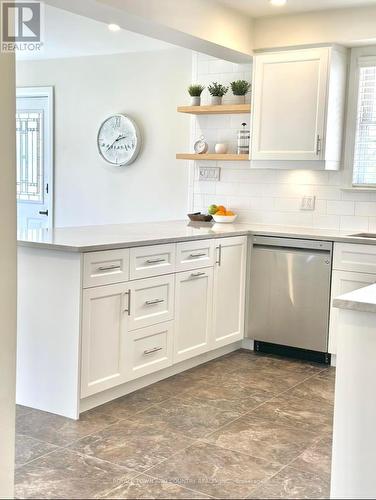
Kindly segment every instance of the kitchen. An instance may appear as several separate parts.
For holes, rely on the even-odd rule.
[[[20,124],[37,100],[45,101],[45,177],[40,185],[45,195],[27,207],[24,180],[18,183],[19,238],[18,243],[17,426],[16,498],[372,498],[375,492],[373,472],[375,442],[371,421],[376,412],[367,395],[359,395],[353,379],[366,386],[374,365],[372,337],[376,245],[372,143],[375,83],[374,2],[333,1],[331,6],[290,0],[279,6],[260,0],[244,15],[245,6],[197,0],[197,7],[211,16],[214,27],[223,13],[229,33],[203,35],[199,18],[193,26],[166,27],[161,33],[159,11],[139,12],[134,1],[123,8],[105,1],[88,13],[84,1],[62,6],[57,0],[45,3],[46,54],[39,57],[17,56],[17,118]],[[192,84],[204,87],[199,96],[190,97],[186,89]],[[140,18],[154,15],[158,20],[146,29]],[[233,92],[238,82],[245,82],[243,96]],[[189,221],[188,216],[207,219],[211,211],[214,221]],[[359,331],[366,343],[349,342]],[[368,364],[361,363],[369,344]],[[240,142],[249,131],[250,143]],[[291,25],[304,27],[292,34]],[[71,28],[70,41],[62,36]],[[229,35],[237,27],[237,40]],[[185,4],[188,13],[194,0]]]

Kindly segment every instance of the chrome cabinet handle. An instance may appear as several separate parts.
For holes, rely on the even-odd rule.
[[[197,272],[195,273],[191,273],[191,275],[190,276],[194,278],[197,277],[203,276],[207,274],[204,272]]]
[[[218,248],[218,260],[215,262],[220,266],[221,266],[222,258],[222,246],[220,243],[217,248]]]
[[[131,291],[130,289],[126,292],[124,292],[124,296],[125,294],[128,298],[127,304],[127,308],[123,310],[124,313],[127,312],[129,317],[131,313]]]
[[[161,258],[157,259],[152,259],[146,260],[146,263],[149,264],[154,264],[158,263],[165,262],[166,259],[164,258]]]
[[[145,305],[152,305],[162,303],[164,302],[164,299],[156,299],[152,300],[149,300],[145,302]]]
[[[119,265],[112,265],[110,266],[106,266],[98,267],[98,271],[108,271],[117,269],[121,269],[121,266]]]
[[[317,135],[316,150],[316,155],[319,155],[321,151],[321,147],[322,141],[320,135]]]
[[[155,347],[151,349],[149,349],[144,351],[144,355],[149,355],[162,350],[164,348],[160,347]]]
[[[196,258],[203,257],[207,255],[206,253],[200,253],[196,254],[190,254],[191,259],[192,258]]]

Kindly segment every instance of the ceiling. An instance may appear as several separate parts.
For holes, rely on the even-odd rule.
[[[162,50],[174,47],[167,43],[122,29],[112,33],[104,23],[63,10],[45,4],[44,29],[44,49],[40,52],[33,52],[27,53],[17,52],[17,59],[44,59],[73,57],[131,52],[137,52]]]
[[[357,7],[371,5],[376,5],[376,0],[287,0],[287,4],[285,6],[279,7],[272,6],[268,0],[215,0],[221,4],[230,7],[250,16],[255,17],[273,16],[277,15],[290,14],[304,12],[342,8]]]

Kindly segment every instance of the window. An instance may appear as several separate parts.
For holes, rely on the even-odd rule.
[[[43,120],[43,110],[35,111],[29,111],[24,110],[16,112],[16,134],[17,156],[17,196],[18,200],[43,202],[44,189],[43,188],[43,161],[42,140]]]
[[[19,230],[25,230],[52,227],[53,219],[53,89],[49,87],[26,87],[17,89],[16,130],[16,150],[17,154],[16,175],[18,224]]]
[[[356,131],[354,153],[353,176],[353,186],[376,186],[376,59],[364,57],[359,59],[359,71],[358,98]]]

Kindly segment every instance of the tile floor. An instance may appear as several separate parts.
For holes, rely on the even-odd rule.
[[[110,499],[153,498],[169,499],[228,498],[268,499],[279,498],[329,498],[334,381],[334,368],[243,351],[238,351],[158,383],[83,414],[79,422],[23,407],[17,407],[16,498],[106,498]]]

